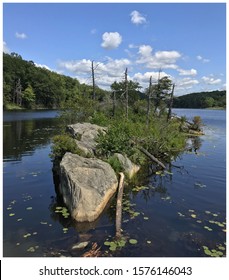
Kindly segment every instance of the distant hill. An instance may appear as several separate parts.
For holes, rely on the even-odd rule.
[[[177,97],[174,98],[173,107],[176,108],[212,108],[217,107],[226,108],[226,91],[220,91],[216,90],[218,91],[205,92],[201,92],[193,93]]]

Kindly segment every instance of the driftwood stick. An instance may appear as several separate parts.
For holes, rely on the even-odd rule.
[[[142,147],[138,147],[139,150],[147,156],[153,161],[157,163],[159,165],[164,169],[166,169],[165,165],[161,162],[155,157],[151,154],[145,149]]]
[[[119,238],[121,237],[121,231],[122,213],[122,201],[124,185],[124,173],[120,172],[119,174],[120,174],[119,186],[117,199],[116,210],[116,237]]]

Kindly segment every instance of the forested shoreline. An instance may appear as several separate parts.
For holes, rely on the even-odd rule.
[[[45,68],[39,67],[32,61],[25,61],[19,54],[13,53],[9,54],[3,53],[3,106],[4,110],[15,109],[54,109],[67,107],[72,102],[76,102],[80,103],[85,101],[86,97],[90,100],[96,100],[101,104],[107,103],[112,103],[114,98],[114,91],[116,94],[115,98],[120,98],[124,92],[125,82],[115,82],[110,86],[111,90],[104,90],[95,85],[92,78],[92,85],[82,84],[75,78],[56,73]],[[226,91],[213,91],[211,92],[200,92],[174,97],[172,106],[175,108],[213,108],[217,107],[226,108]],[[144,99],[147,100],[148,89],[143,90],[139,83],[129,80],[128,83],[130,97],[129,102],[137,112],[141,106]],[[155,98],[154,103],[159,106],[160,101]],[[162,79],[166,88],[168,85],[168,81]]]
[[[198,109],[211,108],[226,108],[226,92],[225,90],[221,91],[216,90],[218,91],[204,92],[198,92],[185,95],[177,97],[174,98],[173,107],[176,108],[194,108]]]

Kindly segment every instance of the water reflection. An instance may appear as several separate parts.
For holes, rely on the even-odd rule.
[[[3,157],[5,161],[22,161],[22,156],[27,155],[32,155],[36,149],[42,147],[46,145],[50,142],[50,137],[54,136],[57,125],[57,119],[45,119],[41,120],[37,119],[38,120],[21,120],[9,122],[4,122],[3,129]]]

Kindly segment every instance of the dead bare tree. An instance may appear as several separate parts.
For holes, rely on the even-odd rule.
[[[147,107],[147,118],[146,122],[147,126],[149,126],[150,112],[150,101],[151,97],[152,83],[152,76],[150,76],[149,87],[148,92]]]
[[[93,93],[93,99],[95,102],[96,97],[95,88],[95,78],[94,69],[95,71],[94,65],[94,61],[91,62],[92,66],[91,64],[92,75],[92,79]]]
[[[175,84],[173,84],[172,89],[170,96],[169,106],[168,110],[167,121],[171,118],[172,110],[173,102],[173,98],[174,94]]]
[[[129,103],[128,98],[128,84],[127,73],[128,69],[126,67],[125,74],[125,89],[126,103],[126,117],[128,120],[128,101]]]

